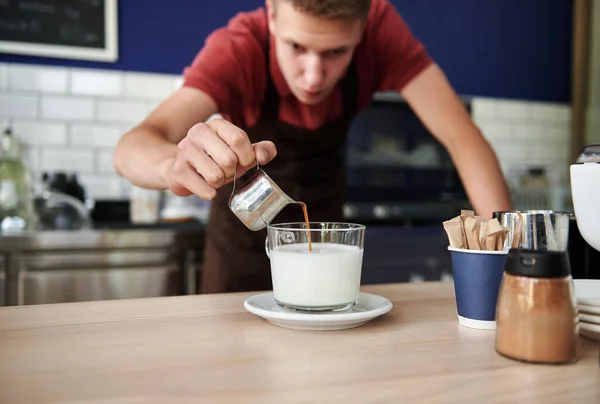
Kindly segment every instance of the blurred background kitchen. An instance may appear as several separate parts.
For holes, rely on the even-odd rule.
[[[0,164],[0,255],[0,305],[29,304],[196,293],[202,262],[203,226],[210,208],[210,202],[135,188],[114,173],[111,153],[119,138],[181,84],[182,69],[193,60],[207,35],[238,12],[262,6],[262,0],[228,0],[193,2],[186,0],[113,1],[109,0],[1,0],[0,5],[0,120],[3,124],[2,157]],[[444,71],[498,155],[517,209],[572,210],[567,169],[583,145],[600,142],[600,0],[566,0],[481,2],[475,0],[445,1],[439,0],[413,1],[391,0],[414,32]],[[368,224],[362,283],[401,282],[452,279],[446,240],[441,223],[469,207],[453,165],[441,145],[424,128],[404,101],[394,94],[376,94],[370,108],[357,118],[350,132],[347,147],[347,220]],[[30,173],[31,183],[22,182],[23,171]],[[25,222],[18,217],[32,214]]]

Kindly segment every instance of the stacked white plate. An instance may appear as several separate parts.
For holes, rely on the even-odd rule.
[[[600,280],[576,279],[574,281],[575,293],[579,310],[579,331],[580,335],[593,340],[600,341]]]

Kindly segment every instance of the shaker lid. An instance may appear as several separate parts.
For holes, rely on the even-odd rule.
[[[571,275],[571,271],[569,257],[567,251],[551,251],[535,250],[519,248],[514,248],[509,251],[505,268],[507,274],[518,276],[535,277],[552,278],[565,277]]]
[[[581,150],[579,155],[576,161],[576,164],[589,163],[600,163],[600,144],[596,144],[594,145],[590,145],[586,146]]]

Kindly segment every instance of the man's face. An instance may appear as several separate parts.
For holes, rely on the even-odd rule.
[[[278,0],[275,12],[270,0],[266,0],[270,32],[274,36],[276,56],[283,76],[292,92],[300,102],[313,105],[325,100],[345,73],[352,58],[354,49],[360,41],[363,31],[364,23],[359,20],[338,20],[320,18],[296,11],[290,3],[284,0]]]

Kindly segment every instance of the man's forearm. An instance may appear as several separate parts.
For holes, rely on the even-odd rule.
[[[449,150],[459,174],[466,189],[467,194],[477,214],[490,219],[495,211],[512,210],[510,195],[506,182],[502,173],[495,153],[487,141],[481,136],[469,136],[470,141]]]
[[[450,154],[466,189],[467,195],[478,215],[491,218],[494,211],[511,209],[510,195],[496,156],[493,150],[477,128],[460,100],[450,85],[446,77],[437,65],[431,65],[410,82],[402,91],[402,93],[425,125],[430,131],[446,148]]]
[[[113,162],[115,169],[119,175],[123,176],[133,184],[142,188],[157,189],[167,189],[167,184],[162,174],[165,164],[171,158],[175,158],[177,151],[177,146],[165,139],[158,130],[148,125],[145,125],[134,128],[123,136],[116,148],[113,157]]]

